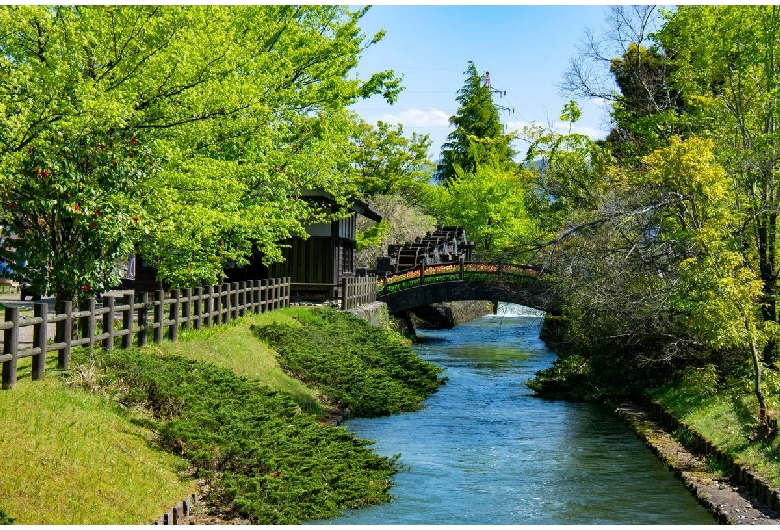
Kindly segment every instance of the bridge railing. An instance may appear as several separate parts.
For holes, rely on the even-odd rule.
[[[508,264],[500,262],[489,263],[462,260],[457,261],[427,265],[423,263],[416,267],[393,273],[386,273],[377,283],[378,296],[427,284],[449,281],[479,280],[484,281],[518,281],[536,276],[538,272],[535,268],[524,265]]]

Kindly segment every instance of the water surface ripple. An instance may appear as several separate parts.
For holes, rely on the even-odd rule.
[[[509,315],[489,316],[451,330],[418,332],[422,340],[413,347],[421,357],[444,368],[449,382],[427,400],[425,410],[382,418],[351,420],[344,425],[361,437],[376,441],[375,451],[388,456],[399,454],[405,469],[394,476],[392,503],[344,512],[342,517],[319,523],[338,524],[715,524],[714,518],[694,500],[683,486],[609,409],[597,405],[533,399],[524,383],[538,370],[549,366],[556,356],[538,338],[541,317],[516,316],[519,306],[509,306]]]

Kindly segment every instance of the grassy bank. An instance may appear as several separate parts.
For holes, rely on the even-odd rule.
[[[776,432],[767,438],[755,437],[757,425],[756,417],[758,409],[757,401],[752,392],[750,371],[747,366],[741,373],[724,379],[712,365],[704,368],[689,369],[660,387],[654,389],[649,393],[667,408],[675,417],[714,444],[740,464],[749,466],[760,474],[774,487],[780,487],[780,434]],[[771,409],[780,409],[780,402],[777,390],[780,380],[780,372],[769,368],[765,373],[766,386],[776,389],[768,393],[768,403]]]
[[[352,316],[331,311],[287,310],[244,318],[228,327],[184,334],[181,341],[148,348],[109,352],[77,350],[72,370],[58,378],[53,371],[43,384],[22,376],[16,390],[0,393],[0,418],[4,431],[14,435],[0,438],[0,473],[14,481],[2,480],[0,508],[18,524],[139,524],[151,521],[192,490],[195,478],[209,484],[207,503],[225,518],[236,517],[260,524],[298,522],[337,515],[343,509],[387,501],[395,462],[370,452],[370,442],[358,439],[342,428],[322,425],[323,401],[348,407],[360,415],[362,401],[373,394],[383,396],[387,411],[413,409],[440,384],[438,370],[408,354],[394,336],[366,326]],[[296,379],[277,362],[288,358],[276,352],[290,342],[293,336],[298,357],[316,354],[320,362],[295,368]],[[363,388],[356,395],[349,390],[368,371],[375,389]],[[368,355],[388,348],[398,356],[398,363]],[[262,329],[277,330],[273,349],[260,338]],[[402,388],[398,375],[418,381],[412,389]],[[344,377],[344,365],[355,368],[353,378]],[[330,382],[329,387],[315,383],[322,379]],[[307,380],[317,391],[300,383]]]

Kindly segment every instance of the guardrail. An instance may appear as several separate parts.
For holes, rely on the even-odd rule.
[[[151,301],[148,292],[123,295],[121,304],[112,296],[103,296],[102,307],[98,308],[94,298],[85,299],[78,311],[74,311],[72,301],[61,301],[54,315],[48,315],[48,303],[35,303],[33,317],[21,318],[19,307],[6,307],[4,321],[0,323],[0,330],[4,332],[3,349],[0,359],[2,366],[2,390],[13,389],[17,380],[17,363],[20,358],[32,357],[32,380],[44,379],[46,364],[46,354],[51,351],[58,351],[58,369],[68,369],[70,365],[71,349],[76,346],[91,347],[99,345],[108,351],[114,347],[115,340],[121,337],[121,348],[131,348],[135,338],[138,346],[146,346],[150,332],[155,343],[161,343],[166,335],[169,340],[176,341],[180,329],[199,329],[227,323],[250,312],[259,313],[290,306],[290,277],[244,282],[170,291],[170,296],[166,299],[164,291],[156,291]],[[33,326],[32,347],[20,349],[20,329]],[[49,343],[49,324],[55,324],[54,343]],[[98,326],[102,328],[100,334],[96,333]]]

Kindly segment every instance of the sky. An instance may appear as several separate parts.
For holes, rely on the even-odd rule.
[[[393,106],[376,96],[354,105],[353,109],[371,124],[380,121],[403,124],[405,133],[428,133],[432,140],[431,159],[438,160],[441,145],[452,130],[447,120],[458,111],[457,92],[464,84],[468,62],[473,61],[479,73],[489,72],[492,88],[506,92],[505,96],[494,95],[494,104],[507,108],[499,113],[507,131],[518,130],[530,123],[556,126],[563,105],[573,97],[560,94],[558,87],[571,58],[575,55],[588,27],[598,32],[603,26],[608,7],[592,5],[374,5],[362,20],[362,31],[370,37],[383,28],[386,32],[385,38],[364,52],[357,69],[359,77],[366,79],[373,72],[391,69],[403,77],[404,90]],[[571,131],[587,134],[595,139],[604,138],[608,131],[606,107],[598,102],[579,100],[583,115]],[[517,142],[514,148],[524,150],[523,143]]]

